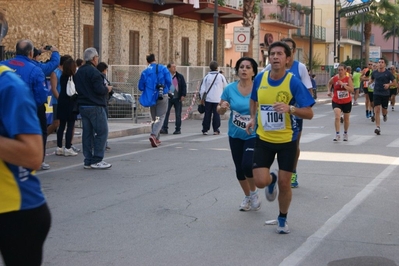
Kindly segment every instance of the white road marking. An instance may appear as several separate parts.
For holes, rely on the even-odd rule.
[[[320,245],[321,245],[325,238],[331,233],[359,206],[379,185],[382,182],[398,167],[399,163],[399,158],[398,158],[382,172],[377,176],[361,191],[349,202],[340,210],[338,212],[325,222],[325,224],[321,227],[312,235],[297,249],[283,260],[280,264],[280,266],[290,266],[299,265],[307,257]]]

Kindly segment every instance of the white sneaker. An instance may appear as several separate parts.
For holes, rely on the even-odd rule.
[[[75,156],[79,154],[75,152],[72,148],[68,149],[65,148],[64,151],[64,156]]]
[[[104,162],[106,161],[102,161],[94,164],[89,165],[92,167],[90,168],[97,169],[107,169],[111,167],[112,165],[108,163]]]
[[[79,152],[82,150],[78,148],[73,145],[71,145],[72,150],[75,152]]]
[[[44,162],[42,162],[41,168],[42,170],[46,170],[50,169],[50,165]]]
[[[250,197],[245,196],[240,206],[240,209],[238,210],[243,211],[247,211],[251,210],[250,201]]]
[[[251,210],[257,211],[258,210],[261,208],[261,201],[259,197],[259,190],[257,189],[255,193],[250,196]]]
[[[348,141],[348,135],[349,134],[345,133],[343,135],[343,141]]]
[[[57,147],[55,154],[58,156],[60,156],[64,155],[64,149],[59,147]]]

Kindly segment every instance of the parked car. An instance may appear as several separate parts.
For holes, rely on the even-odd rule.
[[[114,89],[114,92],[110,98],[108,102],[108,117],[111,118],[132,118],[133,116],[133,110],[136,111],[136,102],[134,98],[133,98],[131,94],[118,91]]]

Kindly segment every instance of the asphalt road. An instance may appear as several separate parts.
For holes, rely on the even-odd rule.
[[[221,136],[201,135],[201,120],[184,120],[181,135],[162,136],[162,146],[151,149],[147,134],[118,138],[110,140],[111,151],[107,152],[105,160],[113,164],[110,170],[84,170],[82,153],[73,158],[50,155],[45,160],[53,166],[51,170],[38,172],[53,216],[52,227],[45,246],[43,265],[80,265],[84,266],[119,265],[183,266],[236,265],[325,265],[333,266],[356,265],[399,265],[399,213],[398,186],[399,109],[395,112],[389,112],[388,122],[382,124],[380,137],[374,134],[374,124],[365,118],[363,105],[353,107],[348,142],[334,142],[333,115],[330,104],[314,106],[315,117],[310,121],[305,121],[301,147],[301,155],[298,169],[299,187],[293,191],[293,199],[288,217],[291,234],[279,235],[274,232],[276,225],[264,225],[266,220],[276,219],[278,214],[277,202],[266,202],[262,189],[262,207],[259,211],[243,212],[237,211],[243,195],[237,181],[226,134],[228,121],[222,121]],[[53,153],[54,147],[47,152]]]

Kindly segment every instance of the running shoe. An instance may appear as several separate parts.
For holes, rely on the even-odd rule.
[[[371,122],[375,122],[375,120],[374,113],[371,117]]]
[[[291,180],[291,188],[298,188],[299,185],[297,179],[297,173],[292,173]]]
[[[383,121],[386,122],[387,120],[387,115],[383,115]]]
[[[336,134],[335,139],[334,137],[333,141],[339,141],[340,139],[340,135],[338,134]]]
[[[75,156],[79,154],[76,152],[71,148],[69,149],[65,148],[64,152],[64,156]]]
[[[255,193],[251,195],[250,196],[251,210],[252,210],[256,211],[260,209],[261,205],[261,200],[259,198],[259,190],[257,189]]]
[[[290,230],[287,223],[286,218],[280,217],[278,217],[278,222],[277,226],[278,224],[276,231],[279,234],[286,234],[290,233]]]
[[[106,161],[102,161],[94,164],[91,164],[90,167],[94,169],[107,169],[112,167],[112,165],[111,164],[104,162]]]
[[[369,119],[370,118],[370,114],[369,111],[366,111],[366,118]]]
[[[380,128],[381,127],[377,127],[374,132],[376,133],[374,134],[380,135],[380,131],[381,133]]]
[[[78,148],[73,145],[71,145],[71,149],[72,148],[74,152],[79,152],[82,150]]]
[[[274,172],[270,173],[271,176],[276,178],[276,180],[275,182],[270,184],[265,190],[266,199],[271,202],[272,201],[274,201],[277,195],[277,185],[278,175],[275,173]]]
[[[55,155],[60,156],[64,155],[64,149],[59,147],[57,147],[55,153]]]
[[[246,196],[245,196],[240,206],[240,209],[238,210],[243,211],[247,211],[251,210],[250,199],[250,197]]]
[[[45,162],[42,162],[41,167],[42,170],[46,170],[50,169],[50,165]]]
[[[157,147],[158,146],[156,137],[154,135],[150,135],[149,140],[151,144],[152,147]]]
[[[394,106],[392,106],[392,111],[394,111]]]
[[[358,105],[357,101],[354,101],[353,106],[358,106]]]
[[[349,134],[345,133],[343,135],[343,141],[348,141],[348,135]]]

